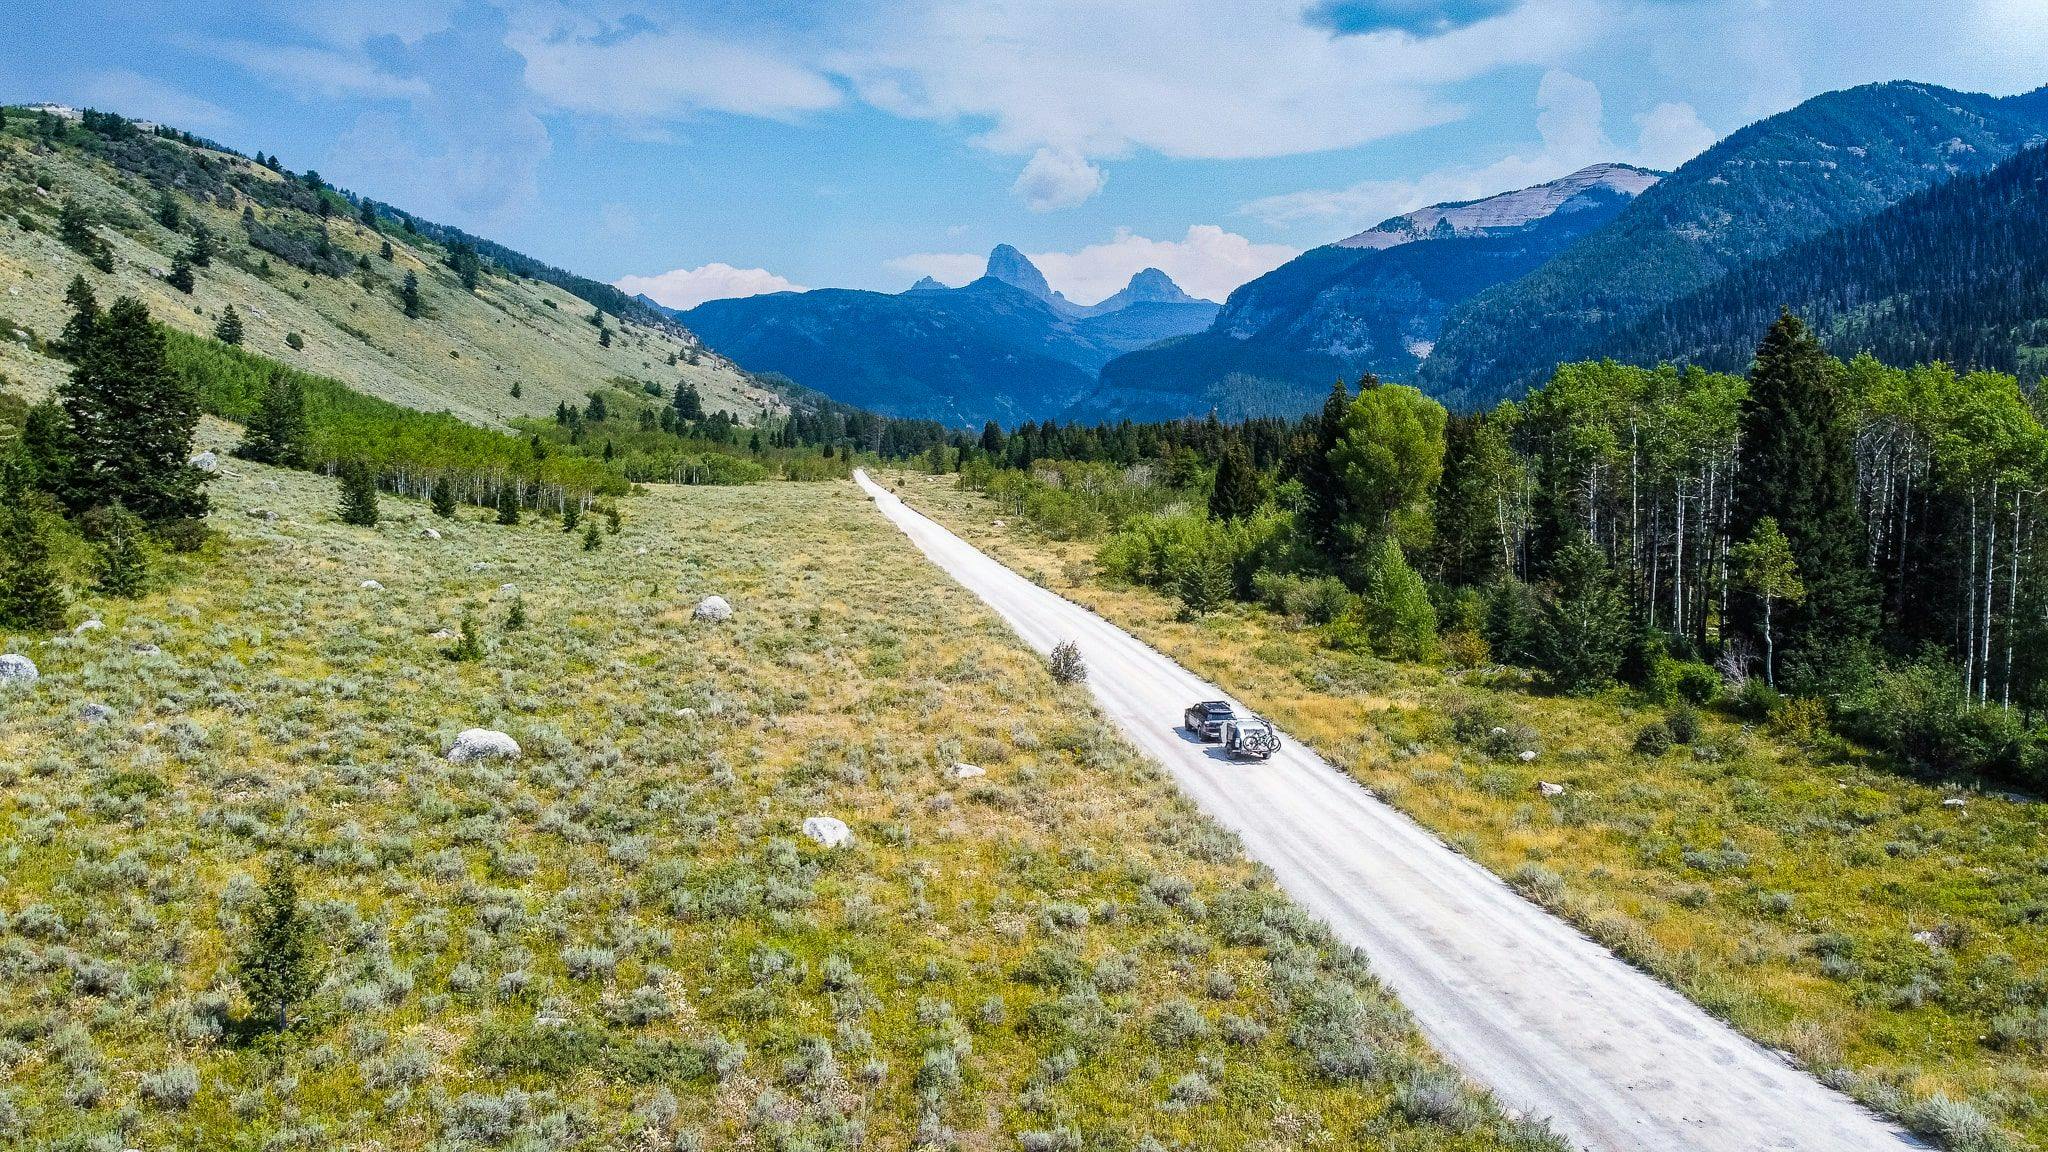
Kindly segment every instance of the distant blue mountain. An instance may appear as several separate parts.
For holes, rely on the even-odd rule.
[[[842,401],[890,415],[930,418],[967,426],[994,419],[1006,423],[1056,416],[1092,389],[1101,366],[1126,351],[1207,328],[1220,306],[1188,296],[1163,272],[1146,268],[1116,295],[1094,306],[1075,305],[1051,289],[1041,272],[1019,250],[1004,244],[992,251],[985,275],[961,288],[949,288],[927,277],[902,294],[830,289],[711,301],[678,315],[710,345],[748,370],[776,372]]]

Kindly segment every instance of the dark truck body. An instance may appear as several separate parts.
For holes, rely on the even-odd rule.
[[[1206,742],[1218,741],[1222,738],[1223,726],[1234,718],[1234,712],[1226,701],[1208,701],[1194,704],[1185,710],[1182,724],[1187,730]]]

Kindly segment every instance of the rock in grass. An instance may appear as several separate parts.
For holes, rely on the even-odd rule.
[[[219,459],[214,452],[207,450],[200,452],[189,458],[188,466],[205,473],[212,474],[218,473],[220,469]]]
[[[457,763],[489,759],[518,759],[522,753],[517,742],[507,734],[498,731],[472,728],[461,732],[446,755],[447,760]]]
[[[381,591],[383,587],[380,582],[373,579],[368,579],[361,582],[359,586],[361,590],[370,591]]]
[[[107,704],[94,702],[83,705],[80,710],[80,716],[86,723],[101,723],[112,719],[115,714],[113,709]]]
[[[1539,780],[1538,785],[1540,794],[1547,797],[1555,797],[1563,795],[1566,790],[1563,785]]]
[[[426,527],[421,529],[419,534],[421,538],[429,540],[441,540],[441,534],[438,530],[432,527]]]
[[[955,763],[951,766],[950,775],[956,779],[965,779],[985,776],[985,769],[976,765],[965,763]]]
[[[838,848],[851,844],[853,837],[851,830],[842,820],[827,816],[815,816],[804,819],[802,826],[802,834],[827,848]]]
[[[1531,749],[1526,749],[1518,754],[1519,760],[1524,763],[1533,762],[1537,757],[1537,753]]]
[[[711,622],[721,622],[729,620],[733,614],[733,609],[723,597],[718,595],[711,595],[704,598],[696,605],[693,614],[696,619]]]
[[[26,686],[35,683],[39,678],[39,670],[29,658],[17,654],[0,654],[0,686]]]
[[[1941,806],[1949,808],[1960,809],[1966,807],[1967,801],[1961,797],[1949,797],[1941,800]]]
[[[73,635],[84,636],[92,632],[98,631],[104,628],[103,622],[97,619],[88,619],[77,625],[73,630]]]

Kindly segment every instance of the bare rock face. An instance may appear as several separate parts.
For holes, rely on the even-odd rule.
[[[23,686],[33,685],[39,678],[39,671],[35,664],[28,657],[16,654],[0,654],[0,687]]]
[[[454,744],[445,755],[448,760],[455,763],[464,763],[475,760],[498,759],[518,759],[522,754],[519,744],[507,734],[498,731],[472,728],[459,733]]]
[[[693,614],[697,620],[711,622],[723,622],[732,618],[733,610],[729,603],[720,595],[711,595],[704,598],[696,605]]]
[[[804,819],[801,833],[824,847],[834,849],[850,845],[854,839],[850,829],[842,820],[827,816],[814,816]]]

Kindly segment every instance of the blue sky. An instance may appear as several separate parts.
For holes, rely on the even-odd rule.
[[[1521,187],[1603,159],[1670,168],[1733,129],[1825,90],[1880,79],[1915,79],[2003,94],[2048,84],[2048,0],[1823,3],[1762,0],[1309,0],[1196,3],[1041,0],[897,3],[706,0],[697,3],[417,2],[87,4],[30,0],[15,5],[0,53],[0,101],[57,100],[165,120],[502,242],[585,274],[649,289],[675,303],[791,286],[901,289],[922,273],[962,283],[996,242],[1022,247],[1072,299],[1095,301],[1150,264],[1212,299],[1296,253],[1417,206]]]

